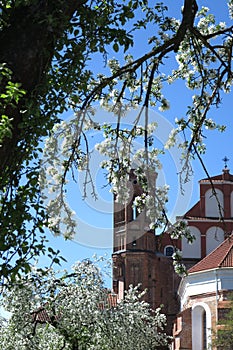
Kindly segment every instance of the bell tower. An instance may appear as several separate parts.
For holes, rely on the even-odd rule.
[[[143,299],[154,309],[163,305],[162,312],[165,312],[167,316],[167,332],[172,335],[172,322],[178,310],[178,303],[176,293],[178,282],[177,275],[175,275],[171,256],[166,256],[160,252],[156,251],[157,241],[155,231],[149,229],[149,220],[146,216],[146,210],[139,213],[132,205],[136,196],[143,194],[143,191],[133,170],[129,174],[128,184],[130,191],[130,198],[127,204],[123,205],[118,203],[114,200],[114,235],[113,240],[114,244],[112,257],[113,265],[113,290],[117,295],[118,299],[124,299],[124,293],[132,283],[136,287],[139,283],[141,291],[148,290]],[[148,181],[153,182],[151,187],[155,186],[156,178],[156,174],[150,174]]]
[[[153,269],[153,264],[155,257],[156,243],[154,230],[149,230],[149,222],[143,210],[140,214],[135,206],[133,208],[133,204],[135,197],[141,195],[143,191],[132,169],[129,175],[128,185],[130,190],[130,197],[128,203],[124,205],[117,203],[114,199],[114,228],[113,267],[113,291],[118,294],[119,299],[123,298],[124,291],[128,289],[130,284],[137,286],[140,282],[142,290],[150,288],[153,288],[153,280],[155,280]],[[152,298],[151,300],[146,300],[152,302]],[[150,283],[148,277],[149,275]]]
[[[142,195],[143,191],[138,181],[136,176],[132,169],[129,175],[128,185],[130,192],[130,196],[127,204],[123,205],[118,203],[114,199],[114,245],[113,249],[114,253],[121,251],[155,251],[154,230],[149,230],[149,221],[145,214],[145,211],[139,212],[136,207],[133,207],[133,204],[135,197]],[[155,182],[155,176],[154,179]]]

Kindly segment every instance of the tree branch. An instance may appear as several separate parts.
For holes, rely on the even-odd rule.
[[[196,1],[197,0],[185,0],[184,4],[183,15],[182,21],[180,26],[177,32],[176,37],[176,42],[174,46],[174,52],[177,52],[181,43],[183,40],[186,34],[187,30],[193,27],[194,21],[198,8]]]

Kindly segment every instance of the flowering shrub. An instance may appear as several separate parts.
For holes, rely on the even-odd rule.
[[[161,314],[159,309],[152,311],[147,303],[141,300],[144,293],[140,292],[137,287],[130,287],[126,294],[124,299],[116,303],[109,303],[109,292],[104,286],[101,272],[97,266],[87,260],[82,262],[77,262],[73,267],[72,272],[55,273],[52,269],[45,271],[35,269],[23,279],[15,284],[11,289],[6,291],[2,304],[11,314],[9,321],[0,328],[0,348],[6,350],[27,350],[31,349],[38,350],[73,350],[77,349],[94,350],[118,350],[122,349],[133,350],[149,350],[158,349],[169,342],[170,338],[163,332],[166,321],[165,315]]]

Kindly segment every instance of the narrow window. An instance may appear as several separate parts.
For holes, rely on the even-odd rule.
[[[173,255],[174,251],[174,250],[173,246],[166,246],[165,249],[165,256],[171,257]]]
[[[133,218],[131,219],[136,220],[137,216],[137,210],[136,206],[133,206],[133,214],[132,212],[133,216],[132,214]]]

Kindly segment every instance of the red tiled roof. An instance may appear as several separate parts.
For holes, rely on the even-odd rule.
[[[33,311],[32,316],[33,322],[46,323],[52,322],[51,321],[51,319],[48,314],[47,310],[41,307],[42,308],[40,308],[34,312]]]
[[[219,268],[224,267],[233,267],[233,235],[232,235],[223,242],[213,251],[204,258],[199,262],[188,270],[188,273],[191,273],[198,272],[206,270]]]
[[[111,308],[112,308],[117,306],[117,294],[113,293],[109,293],[108,296],[108,307]]]
[[[108,293],[105,301],[101,302],[99,306],[101,310],[102,309],[109,308],[113,308],[117,306],[117,294],[113,293]]]

